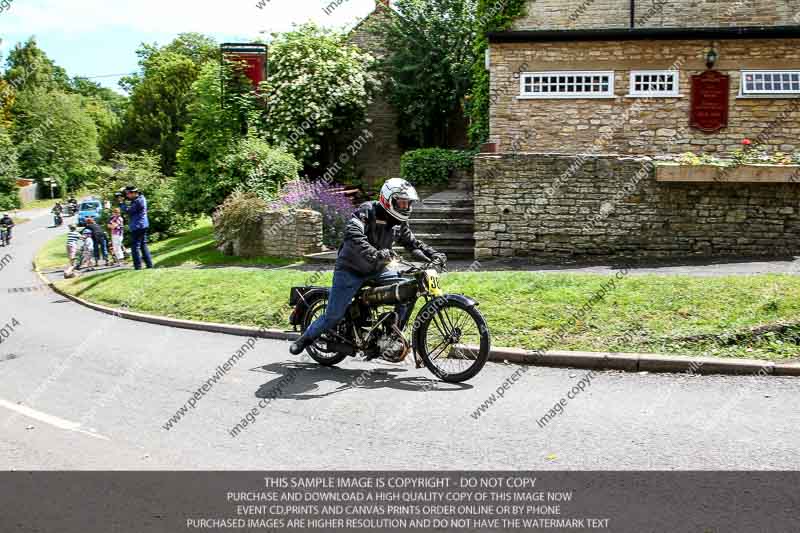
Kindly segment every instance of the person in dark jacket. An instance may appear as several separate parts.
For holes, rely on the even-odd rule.
[[[109,266],[108,255],[107,237],[103,229],[92,217],[88,217],[85,222],[85,228],[86,228],[92,231],[94,265],[98,266],[101,254],[106,266]]]
[[[6,232],[6,244],[10,243],[12,236],[12,231],[15,225],[12,218],[8,214],[4,214],[2,218],[0,218],[0,231]]]
[[[131,253],[135,269],[139,271],[142,267],[142,258],[147,268],[153,268],[152,258],[147,243],[147,233],[149,226],[147,203],[146,198],[140,193],[136,187],[130,186],[125,188],[124,192],[125,196],[130,203],[127,206],[124,202],[120,204],[120,209],[130,217],[129,224],[129,228],[131,236]]]
[[[344,240],[340,247],[334,271],[333,283],[324,315],[315,321],[289,349],[292,354],[299,355],[321,335],[336,326],[344,316],[351,301],[365,282],[371,280],[383,281],[398,278],[398,274],[386,268],[393,256],[392,247],[396,241],[410,251],[419,250],[435,262],[445,265],[447,257],[415,238],[408,224],[413,204],[419,198],[413,186],[403,179],[394,178],[387,181],[382,188],[379,201],[366,202],[356,210],[346,226]],[[398,306],[398,315],[405,310],[405,306]]]

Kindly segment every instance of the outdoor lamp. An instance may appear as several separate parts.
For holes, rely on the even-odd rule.
[[[717,61],[719,57],[717,51],[712,47],[707,54],[706,59],[706,64],[709,69],[713,68]]]

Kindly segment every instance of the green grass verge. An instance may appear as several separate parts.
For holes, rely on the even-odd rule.
[[[60,235],[47,242],[37,253],[35,260],[36,266],[41,270],[48,270],[63,267],[68,263],[68,257],[66,251],[66,235]]]
[[[210,219],[200,219],[193,229],[149,245],[153,258],[155,267],[222,266],[282,266],[294,263],[295,260],[271,257],[244,258],[227,256],[216,250],[214,242],[213,229]],[[66,235],[61,235],[48,242],[37,254],[36,263],[41,270],[46,270],[63,267],[69,262],[66,252]]]
[[[758,358],[779,360],[798,357],[800,329],[781,334],[768,334],[731,346],[710,342],[685,342],[677,339],[690,335],[741,332],[756,326],[796,321],[800,314],[800,277],[785,275],[738,276],[708,278],[681,276],[629,276],[623,279],[585,314],[579,310],[612,278],[606,275],[515,272],[448,273],[443,280],[446,291],[470,295],[478,300],[491,328],[494,346],[600,351],[649,352]],[[287,327],[288,310],[284,308],[291,286],[306,284],[313,273],[294,270],[200,269],[157,269],[143,272],[115,272],[61,282],[59,286],[71,294],[110,306],[126,305],[136,311],[185,319],[273,327]],[[548,338],[561,331],[573,316],[581,317],[555,345],[548,344]],[[319,284],[330,284],[330,273],[317,280]]]

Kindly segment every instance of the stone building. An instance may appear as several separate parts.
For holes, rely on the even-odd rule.
[[[384,93],[379,92],[366,111],[367,121],[362,127],[371,131],[374,137],[356,154],[355,161],[356,170],[369,185],[373,186],[383,179],[389,177],[398,177],[400,172],[400,158],[404,152],[399,143],[398,114],[388,102]],[[389,0],[376,0],[375,7],[371,13],[351,30],[348,41],[378,58],[386,57],[387,51],[380,37],[374,33],[375,26],[388,16]]]
[[[476,160],[476,253],[479,257],[524,256],[556,258],[728,256],[800,253],[799,187],[796,168],[787,167],[785,178],[771,183],[730,183],[730,176],[711,182],[661,182],[651,157],[690,151],[727,157],[742,146],[743,138],[753,139],[758,149],[786,152],[800,151],[800,3],[796,0],[585,0],[570,3],[557,0],[530,0],[526,14],[515,21],[508,31],[491,33],[487,63],[491,76],[490,138],[495,154],[483,154]],[[720,81],[713,105],[719,125],[705,128],[703,100],[712,90],[701,83],[710,78]]]

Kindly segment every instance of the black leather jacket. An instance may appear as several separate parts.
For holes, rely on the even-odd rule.
[[[362,275],[374,274],[379,272],[386,266],[377,260],[378,250],[391,249],[396,241],[408,250],[419,249],[429,257],[437,253],[435,249],[416,239],[409,227],[407,222],[399,222],[389,215],[377,201],[371,201],[363,204],[354,212],[345,229],[344,240],[340,247],[335,269],[344,269]]]

